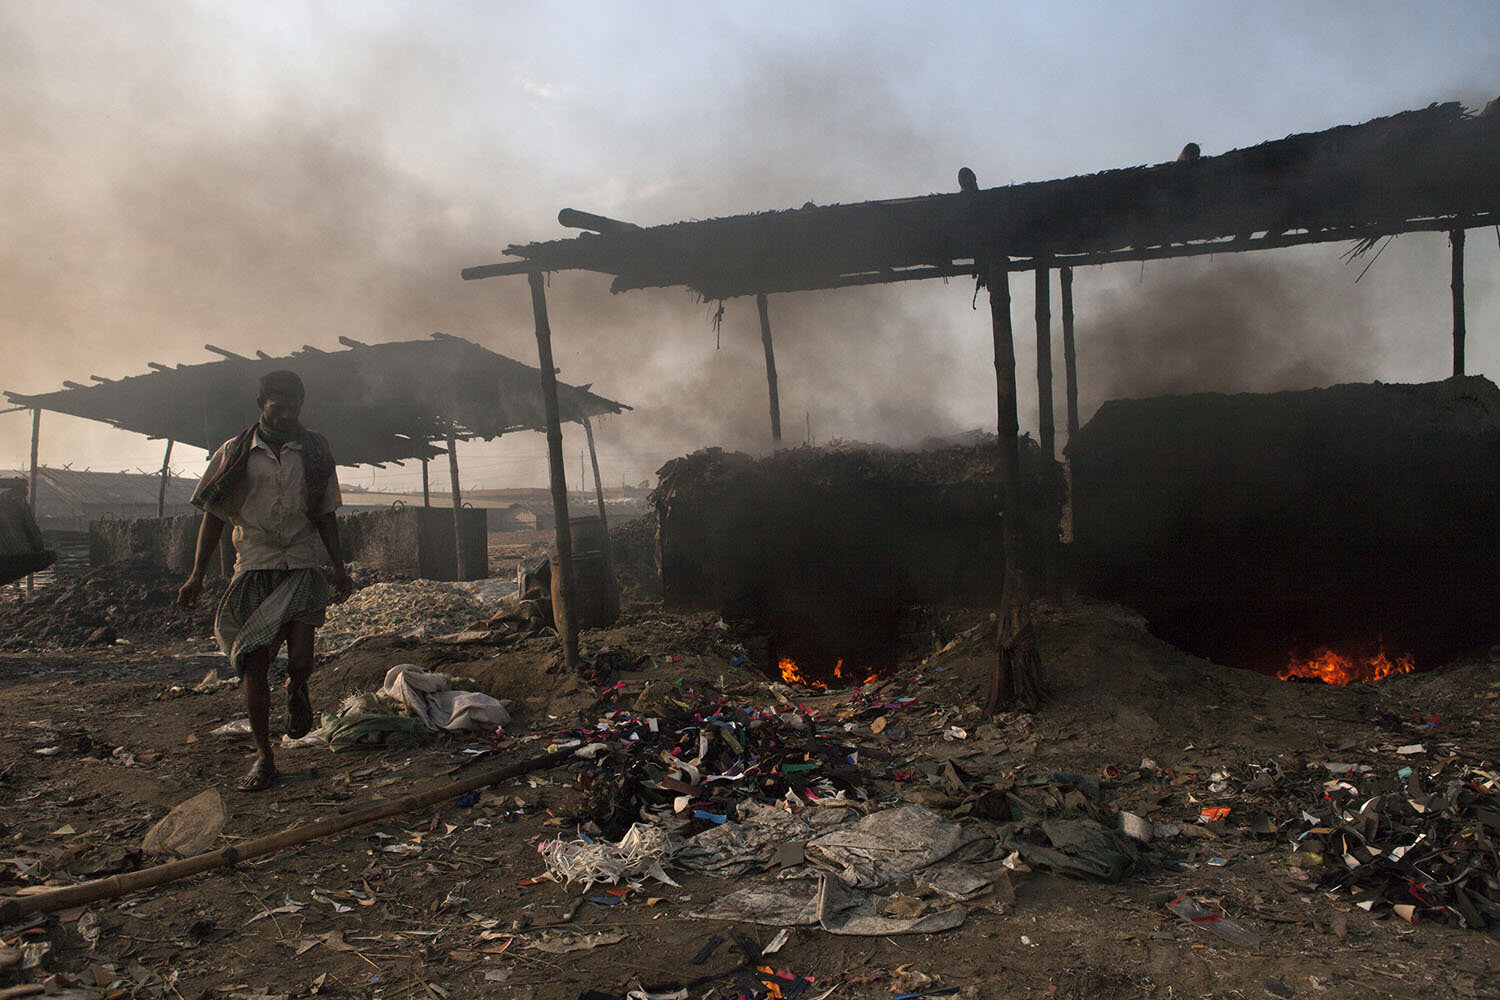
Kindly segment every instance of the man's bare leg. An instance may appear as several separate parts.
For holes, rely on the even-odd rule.
[[[269,734],[269,707],[270,699],[268,683],[271,649],[265,648],[246,654],[242,660],[242,683],[245,705],[257,751],[257,761],[251,771],[240,783],[241,790],[258,791],[270,786],[276,775]]]
[[[288,674],[286,686],[287,702],[286,728],[288,735],[295,739],[305,736],[312,728],[313,720],[308,689],[308,682],[314,666],[314,626],[306,622],[294,621],[287,624]]]

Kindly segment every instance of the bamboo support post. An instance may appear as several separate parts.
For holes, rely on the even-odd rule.
[[[608,528],[605,503],[597,456],[594,436],[589,418],[585,416],[582,420],[587,442],[589,456],[591,464],[601,526],[607,539]]]
[[[158,498],[158,518],[163,518],[165,510],[165,500],[168,480],[170,473],[170,461],[174,440],[168,437],[166,445],[160,476]]]
[[[1068,439],[1071,444],[1079,429],[1076,359],[1074,333],[1073,282],[1073,267],[1061,267],[1059,271],[1065,371]]]
[[[38,463],[39,451],[39,434],[41,414],[41,407],[34,407],[32,413],[33,417],[30,453],[30,461],[28,495],[28,503],[34,520],[35,519],[37,506]],[[29,598],[34,595],[34,578],[33,574],[28,574],[26,581],[26,593]]]
[[[204,424],[205,447],[210,460],[222,442],[217,435],[212,416],[212,410],[209,397],[206,393],[200,401]],[[233,575],[233,561],[230,556],[230,546],[229,542],[232,537],[230,532],[223,532],[218,549],[218,556],[221,574],[227,582]]]
[[[542,274],[534,270],[528,273],[538,348],[541,386],[546,420],[550,482],[555,519],[555,540],[558,557],[554,618],[563,641],[566,666],[575,670],[579,662],[576,605],[576,583],[572,557],[571,535],[556,376]]]
[[[1002,541],[1005,567],[1000,616],[1000,648],[991,681],[987,710],[991,715],[1009,707],[1034,708],[1039,700],[1041,666],[1030,621],[1029,599],[1020,554],[1020,473],[1015,352],[1006,261],[1002,259],[988,264],[987,284],[990,292],[997,399],[997,425],[1002,511]]]
[[[1046,256],[1036,258],[1035,277],[1036,366],[1037,370],[1039,425],[1039,439],[1044,459],[1055,459],[1055,423],[1053,397],[1050,322],[1050,270]]]
[[[429,459],[425,457],[421,461],[423,505],[425,509],[431,507],[429,472]]]
[[[510,762],[480,769],[469,775],[394,799],[377,803],[221,849],[162,864],[33,895],[0,898],[0,922],[10,923],[32,914],[52,912],[144,890],[271,853],[390,816],[430,806],[505,780],[558,764],[573,754],[569,748],[526,760]]]
[[[775,365],[774,350],[768,312],[767,296],[762,292],[756,296],[765,359],[769,397],[769,404],[773,453],[780,448],[782,438],[779,404],[778,379]]]
[[[1452,263],[1451,280],[1453,323],[1453,376],[1462,376],[1465,372],[1465,346],[1466,330],[1464,280],[1465,231],[1460,225],[1450,230],[1450,239],[1452,247]]]
[[[461,523],[462,500],[460,490],[459,472],[456,451],[456,435],[453,424],[449,421],[446,439],[450,477],[453,518],[453,536],[455,548],[455,579],[462,581],[468,579]]]

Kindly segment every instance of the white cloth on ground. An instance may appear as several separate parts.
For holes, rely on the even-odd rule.
[[[489,695],[478,692],[451,690],[448,676],[425,671],[413,664],[400,664],[389,669],[382,687],[386,694],[401,701],[430,728],[448,730],[485,730],[508,724],[511,720],[503,704]]]

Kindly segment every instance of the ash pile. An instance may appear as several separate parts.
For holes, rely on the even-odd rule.
[[[210,580],[198,608],[188,612],[176,607],[177,592],[182,583],[182,576],[145,560],[128,560],[99,567],[75,578],[61,580],[38,591],[33,599],[0,605],[0,650],[63,649],[92,645],[110,645],[118,640],[141,641],[164,641],[206,637],[212,633],[213,614],[224,587],[223,579]]]
[[[1275,672],[1293,654],[1307,657],[1326,645],[1356,648],[1383,640],[1393,651],[1414,653],[1419,668],[1439,664],[1492,637],[1486,626],[1500,593],[1500,530],[1495,497],[1500,496],[1500,389],[1481,376],[1410,385],[1356,384],[1276,394],[1203,394],[1107,402],[1067,447],[1072,473],[1073,559],[1081,592],[1133,606],[1147,617],[1156,633],[1181,648],[1230,665]]]
[[[659,485],[649,498],[657,518],[657,556],[665,605],[668,609],[715,611],[751,622],[776,637],[777,655],[795,659],[809,676],[832,676],[838,660],[878,671],[893,668],[903,606],[988,603],[999,599],[1004,566],[997,445],[992,437],[978,444],[911,451],[864,445],[790,449],[765,460],[711,448],[670,462],[659,471]],[[1027,438],[1022,444],[1022,555],[1038,578],[1058,535],[1066,489],[1062,469]]]

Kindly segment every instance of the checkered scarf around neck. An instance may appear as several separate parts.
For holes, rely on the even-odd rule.
[[[247,429],[230,442],[224,450],[221,461],[209,470],[192,498],[192,502],[201,509],[211,512],[225,508],[244,475],[257,431],[263,439],[275,446],[295,439],[299,444],[307,491],[307,511],[310,519],[315,519],[321,509],[328,484],[334,469],[333,455],[326,439],[320,434],[298,425],[296,430],[284,436],[268,430],[262,422]]]

